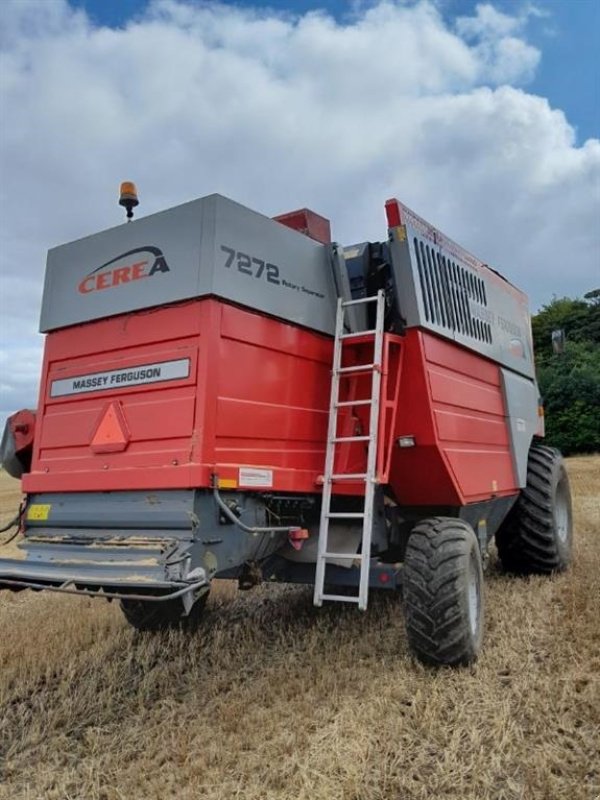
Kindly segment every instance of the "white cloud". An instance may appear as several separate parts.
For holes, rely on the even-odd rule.
[[[5,0],[0,21],[0,99],[3,111],[0,132],[0,234],[0,385],[0,414],[35,402],[39,337],[35,334],[46,249],[122,221],[115,195],[119,180],[135,179],[142,195],[139,213],[148,213],[212,192],[222,192],[268,215],[307,205],[332,218],[335,237],[343,243],[386,236],[382,202],[394,194],[527,290],[535,305],[549,300],[552,294],[580,294],[598,284],[600,142],[592,139],[579,148],[562,112],[551,109],[547,101],[519,90],[535,68],[540,55],[524,38],[524,18],[502,14],[488,4],[449,28],[431,4],[380,2],[357,12],[343,25],[320,12],[299,16],[200,3],[155,2],[146,14],[120,30],[100,29],[61,0]]]
[[[459,17],[456,21],[456,28],[459,34],[467,38],[494,38],[508,36],[521,30],[525,20],[523,15],[515,16],[508,15],[498,11],[492,4],[477,4],[475,16],[471,17]]]
[[[505,83],[526,82],[532,78],[540,60],[541,52],[516,35],[522,32],[530,16],[538,16],[542,13],[535,6],[526,6],[516,16],[508,15],[499,11],[491,4],[477,4],[475,16],[469,17],[459,17],[456,21],[456,30],[459,35],[471,43],[483,76],[487,77],[491,82],[499,84]]]

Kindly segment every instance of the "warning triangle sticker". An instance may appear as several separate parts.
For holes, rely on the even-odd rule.
[[[100,416],[91,441],[91,448],[94,452],[99,453],[119,452],[125,450],[130,440],[130,435],[121,404],[118,402],[110,402],[103,410]]]

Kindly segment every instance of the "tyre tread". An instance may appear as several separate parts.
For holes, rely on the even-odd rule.
[[[567,480],[560,451],[534,442],[529,451],[526,485],[497,535],[496,540],[500,558],[505,570],[519,574],[548,574],[563,570],[569,565],[558,545],[554,519],[555,487],[560,480]]]
[[[474,651],[469,621],[465,617],[463,605],[464,593],[460,583],[465,574],[465,564],[471,557],[471,548],[478,545],[472,529],[460,519],[436,517],[421,522],[414,528],[409,538],[404,562],[404,591],[407,634],[411,647],[422,661],[429,664],[465,665],[472,662],[478,654]]]
[[[126,601],[121,601],[120,606],[125,618],[130,625],[140,632],[154,632],[172,629],[178,629],[192,631],[198,627],[208,598],[208,591],[196,600],[188,616],[182,616],[182,604],[180,600],[159,602],[147,602],[134,600]]]

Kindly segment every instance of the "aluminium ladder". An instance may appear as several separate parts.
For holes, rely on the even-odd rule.
[[[361,611],[367,608],[374,505],[377,477],[377,464],[379,413],[380,408],[385,304],[384,293],[381,289],[376,295],[348,301],[338,298],[335,332],[328,428],[317,558],[315,577],[314,605],[321,606],[324,600],[331,601],[356,603]],[[357,596],[325,594],[326,565],[332,558],[351,561],[360,560],[359,592]],[[362,519],[362,533],[360,553],[338,553],[329,551],[328,540],[331,519]],[[331,512],[331,503],[333,484],[340,481],[365,481],[364,505],[362,512]],[[362,441],[368,443],[366,473],[334,473],[336,445]],[[370,406],[368,434],[359,436],[338,436],[338,412],[340,408],[359,406]],[[376,302],[376,320],[374,329],[344,334],[344,315],[346,307]],[[347,375],[372,372],[371,396],[367,399],[339,401],[340,378]],[[343,346],[345,342],[364,338],[373,340],[373,363],[341,367]]]

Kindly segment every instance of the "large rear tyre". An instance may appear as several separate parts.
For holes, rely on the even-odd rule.
[[[149,631],[153,632],[171,629],[179,629],[189,631],[196,630],[201,621],[209,593],[205,592],[194,604],[189,614],[183,617],[184,607],[180,598],[162,602],[152,601],[148,602],[136,600],[121,600],[120,605],[127,622],[138,631]]]
[[[484,610],[482,561],[478,542],[473,529],[465,522],[457,518],[435,517],[421,522],[413,529],[408,539],[403,570],[403,590],[407,636],[411,648],[419,660],[429,665],[468,665],[477,659],[482,646]]]
[[[504,570],[518,574],[547,574],[563,571],[570,565],[572,553],[572,511],[569,481],[562,457],[558,450],[533,443],[529,452],[527,478],[527,483],[496,536],[498,551]]]

